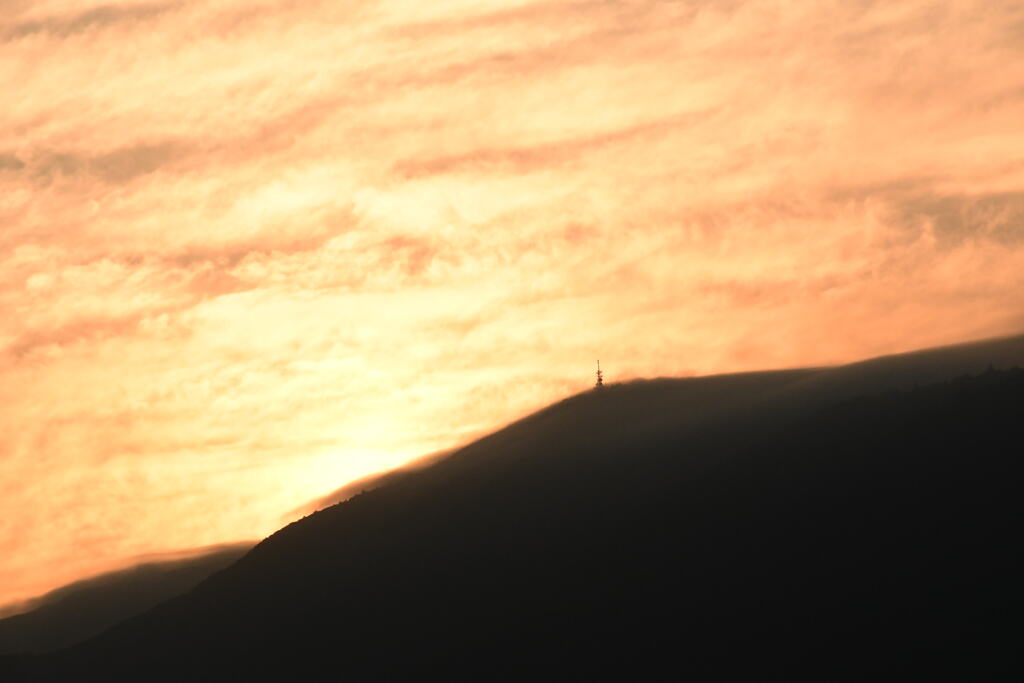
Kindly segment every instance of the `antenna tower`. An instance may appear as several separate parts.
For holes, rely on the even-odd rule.
[[[603,374],[600,368],[600,362],[598,359],[597,364],[596,380],[595,387],[596,389],[600,389],[604,386],[603,381]]]

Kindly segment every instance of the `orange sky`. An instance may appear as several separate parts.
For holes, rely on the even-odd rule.
[[[890,1],[630,0],[470,2],[466,0],[122,2],[0,0],[0,429],[0,606],[149,553],[263,536],[280,526],[283,514],[351,479],[454,444],[589,384],[597,356],[609,380],[827,363],[1016,331],[1024,326],[1024,10],[1011,0]]]

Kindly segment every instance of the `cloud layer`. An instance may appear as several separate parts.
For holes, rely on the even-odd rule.
[[[136,3],[0,2],[0,88],[11,96],[0,113],[0,415],[0,603],[16,601],[148,552],[250,538],[273,531],[282,514],[351,480],[449,446],[585,385],[600,356],[610,379],[822,364],[1020,330],[1024,325],[1024,15],[1019,3],[976,0],[790,3],[779,0],[416,2],[411,1]]]

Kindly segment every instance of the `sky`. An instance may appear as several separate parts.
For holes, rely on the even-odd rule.
[[[1014,0],[838,0],[798,3],[779,0],[348,0],[231,0],[93,3],[87,0],[0,0],[0,413],[0,610],[61,585],[157,553],[267,536],[289,520],[288,513],[352,480],[464,442],[591,384],[598,357],[609,381],[827,364],[1023,330],[1024,322],[1024,6]]]

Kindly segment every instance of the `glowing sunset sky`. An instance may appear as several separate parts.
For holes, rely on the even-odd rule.
[[[654,1],[266,0],[92,4],[86,0],[0,0],[0,428],[0,606],[149,553],[264,536],[282,525],[284,513],[357,477],[452,445],[588,385],[598,356],[610,380],[833,363],[1020,330],[1024,325],[1024,4],[1009,0],[787,2],[767,0]]]

